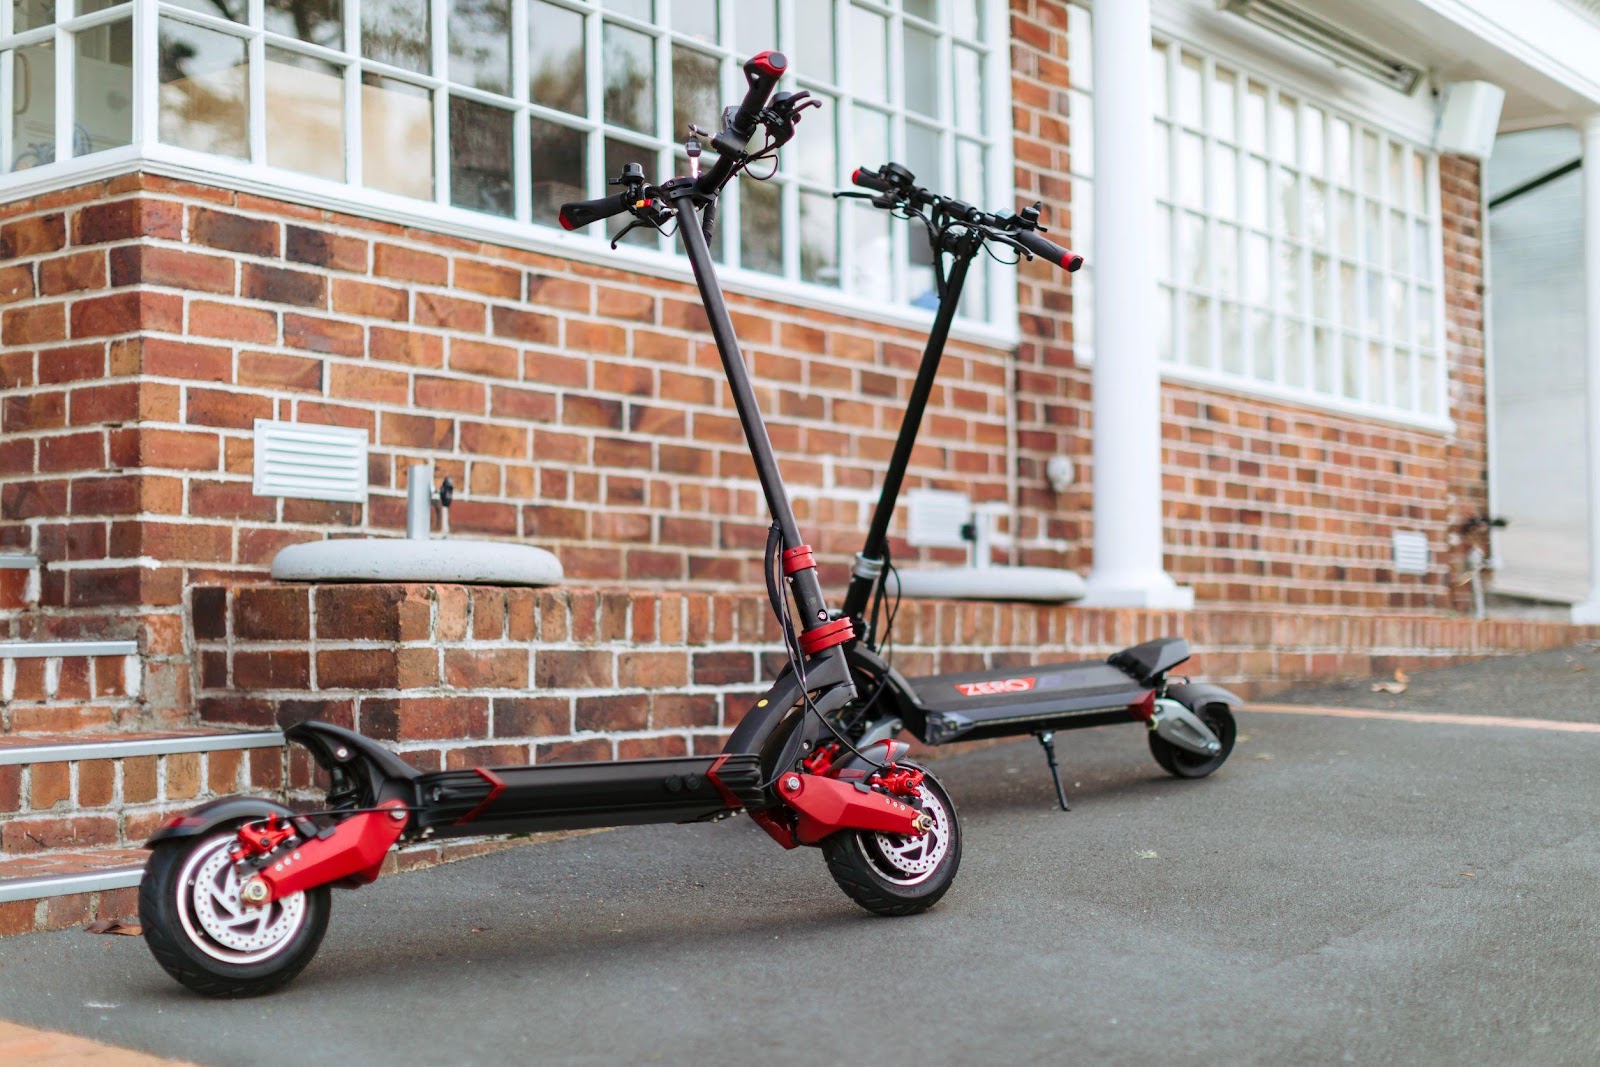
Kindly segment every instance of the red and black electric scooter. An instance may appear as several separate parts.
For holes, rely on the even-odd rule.
[[[908,915],[930,908],[949,889],[960,861],[961,839],[955,807],[931,773],[901,759],[908,745],[886,738],[869,745],[852,744],[834,725],[831,717],[858,698],[843,647],[855,634],[851,621],[829,614],[809,549],[802,540],[721,291],[708,244],[719,194],[750,162],[770,157],[792,137],[803,109],[816,103],[804,92],[772,93],[787,64],[782,54],[767,51],[744,65],[749,90],[742,103],[725,111],[714,165],[700,174],[698,141],[688,142],[691,173],[651,186],[636,163],[625,167],[616,196],[564,205],[559,220],[569,230],[629,212],[632,225],[676,225],[707,312],[772,520],[767,549],[768,593],[789,651],[789,663],[738,724],[720,755],[610,762],[486,768],[419,773],[382,746],[349,730],[311,720],[288,728],[286,738],[307,747],[331,783],[322,810],[300,813],[271,800],[225,797],[170,820],[154,836],[139,899],[145,937],[158,962],[178,981],[201,994],[232,996],[264,993],[288,981],[311,961],[330,918],[330,887],[367,884],[377,877],[386,854],[397,842],[571,828],[717,820],[744,810],[784,847],[818,846],[840,887],[864,908],[883,915]],[[752,151],[751,138],[764,128],[765,142]]]
[[[1076,271],[1083,259],[1039,235],[1040,204],[1011,215],[994,215],[916,185],[913,173],[891,162],[875,170],[857,169],[853,182],[871,192],[835,194],[869,200],[873,206],[924,224],[931,243],[940,302],[862,551],[856,555],[840,617],[851,622],[855,636],[844,646],[860,696],[839,711],[839,727],[856,747],[870,746],[907,729],[930,746],[986,738],[1034,735],[1043,746],[1061,810],[1070,806],[1059,773],[1054,741],[1056,732],[1132,721],[1145,725],[1152,755],[1163,769],[1178,777],[1200,779],[1224,764],[1234,747],[1236,695],[1221,687],[1173,678],[1174,669],[1190,658],[1188,643],[1180,637],[1162,638],[1120,651],[1104,661],[1069,662],[908,678],[894,669],[884,651],[890,646],[897,595],[890,558],[888,529],[969,268],[977,253],[1004,248]]]

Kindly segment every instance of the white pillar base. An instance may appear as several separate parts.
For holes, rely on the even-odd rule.
[[[1096,607],[1157,609],[1186,611],[1194,608],[1194,593],[1192,589],[1178,586],[1164,572],[1156,571],[1145,574],[1118,574],[1101,577],[1091,574],[1087,583],[1087,592],[1078,605]]]
[[[1600,625],[1600,597],[1592,594],[1584,601],[1573,605],[1571,609],[1571,622],[1580,625]]]

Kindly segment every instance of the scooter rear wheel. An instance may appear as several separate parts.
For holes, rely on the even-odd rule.
[[[194,992],[213,997],[246,997],[270,992],[291,980],[310,962],[323,938],[331,912],[330,889],[324,886],[291,895],[260,908],[245,907],[240,900],[241,879],[228,853],[236,846],[236,825],[207,835],[163,841],[154,847],[140,887],[139,909],[145,940],[156,960],[173,978]]]
[[[958,870],[961,853],[961,838],[958,816],[952,799],[932,774],[925,771],[920,793],[924,812],[934,820],[934,827],[921,837],[841,830],[825,840],[821,847],[833,877],[846,894],[867,910],[879,915],[898,916],[917,914],[930,908],[947,892]],[[916,766],[903,762],[900,767]]]
[[[1192,779],[1204,777],[1214,772],[1227,760],[1234,746],[1236,733],[1235,719],[1225,704],[1211,704],[1201,708],[1194,713],[1212,732],[1222,744],[1221,752],[1213,756],[1200,755],[1180,748],[1151,731],[1148,736],[1150,751],[1160,766],[1174,776]]]

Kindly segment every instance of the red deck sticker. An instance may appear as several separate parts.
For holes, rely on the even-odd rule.
[[[959,683],[954,686],[963,696],[971,697],[1030,691],[1034,688],[1036,679],[1032,676],[999,680],[989,680],[967,683]]]

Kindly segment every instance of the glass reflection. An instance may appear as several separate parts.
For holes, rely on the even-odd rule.
[[[668,135],[677,142],[686,138],[689,124],[693,123],[705,129],[718,129],[720,112],[719,61],[715,57],[675,43],[672,50],[673,106],[673,128]]]
[[[264,26],[268,31],[331,48],[343,50],[343,0],[264,0]]]
[[[10,167],[14,171],[24,170],[54,162],[56,158],[56,133],[55,52],[53,40],[15,50],[13,54],[13,120]]]
[[[584,38],[584,18],[580,13],[539,0],[533,0],[529,15],[529,46],[530,98],[535,103],[581,116],[586,115],[586,62]]]
[[[840,280],[838,268],[838,228],[836,203],[829,194],[802,192],[800,196],[800,268],[802,281],[837,287]]]
[[[421,73],[431,73],[431,39],[428,6],[412,0],[361,0],[361,47],[363,55],[374,60]]]
[[[509,0],[453,0],[447,23],[449,30],[449,76],[451,81],[490,92],[508,94],[510,90],[510,49],[511,15]]]
[[[743,181],[739,185],[741,246],[741,264],[744,268],[770,274],[781,274],[783,267],[783,236],[781,226],[781,186],[775,182]]]
[[[609,123],[644,133],[655,133],[655,64],[653,39],[649,35],[607,22],[603,32],[604,76],[603,109],[605,120]]]
[[[450,193],[453,206],[508,217],[513,214],[512,153],[513,136],[511,112],[453,95],[450,100]]]
[[[159,138],[166,144],[214,154],[248,158],[248,74],[245,39],[173,19],[162,18],[158,37],[160,90]]]
[[[362,163],[364,185],[418,199],[431,199],[433,195],[433,127],[431,93],[425,88],[367,71],[362,76]]]
[[[558,225],[557,216],[562,203],[587,198],[585,187],[587,171],[587,137],[585,132],[535,118],[530,122],[532,201],[532,217],[534,222],[546,225]]]
[[[130,144],[132,131],[132,20],[117,21],[75,33],[75,78],[74,83],[75,121],[72,151],[75,156]]]
[[[340,66],[285,49],[267,47],[265,57],[267,161],[270,165],[334,180],[344,179],[344,84]]]

